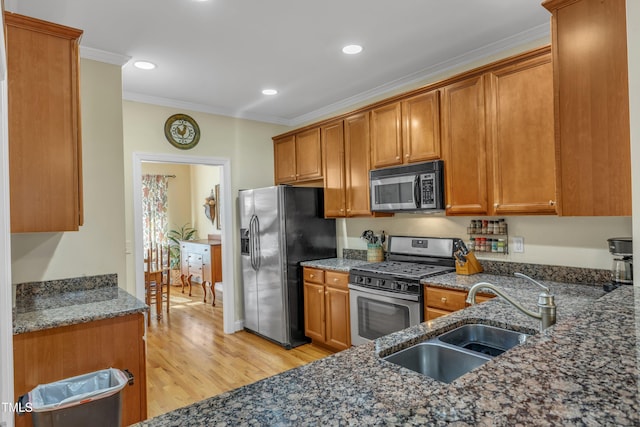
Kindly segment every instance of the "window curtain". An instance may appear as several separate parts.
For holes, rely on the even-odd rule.
[[[167,208],[167,202],[168,178],[163,175],[143,175],[142,180],[142,200],[144,244],[145,251],[153,246],[157,246],[166,243],[166,236],[168,231]]]

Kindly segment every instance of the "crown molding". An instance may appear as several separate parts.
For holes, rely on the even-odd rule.
[[[131,60],[130,56],[123,55],[110,52],[89,47],[84,46],[80,46],[80,54],[81,58],[93,60],[123,67],[125,65]]]

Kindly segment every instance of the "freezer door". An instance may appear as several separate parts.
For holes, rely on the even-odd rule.
[[[242,281],[244,293],[244,311],[245,313],[244,320],[246,328],[257,332],[259,328],[258,315],[257,273],[252,266],[252,258],[251,247],[249,243],[249,251],[241,254]],[[240,228],[250,235],[250,228],[251,219],[254,215],[254,211],[253,190],[244,190],[239,193]],[[249,235],[247,240],[251,241],[251,236]],[[241,232],[241,240],[243,237]]]
[[[287,345],[289,344],[288,316],[286,308],[286,298],[283,273],[284,257],[282,241],[282,233],[284,229],[280,212],[280,187],[269,187],[261,189],[254,190],[254,210],[257,221],[258,238],[256,244],[259,248],[257,259],[259,266],[257,273],[258,322],[259,326],[257,332],[280,343]]]

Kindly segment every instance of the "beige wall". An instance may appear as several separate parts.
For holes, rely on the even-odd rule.
[[[136,293],[134,256],[131,252],[134,242],[134,221],[132,184],[133,162],[133,153],[171,154],[231,159],[231,192],[233,203],[233,241],[222,249],[232,254],[236,254],[237,228],[236,196],[239,189],[273,185],[273,153],[271,137],[288,130],[283,126],[226,117],[134,102],[124,101],[123,106],[124,140],[125,216],[126,225],[128,281],[125,288],[132,294]],[[185,113],[190,115],[198,122],[201,132],[201,138],[197,146],[185,152],[170,145],[164,136],[163,129],[166,118],[177,113]],[[233,255],[236,272],[236,306],[241,308],[242,300],[238,259]],[[236,312],[241,315],[239,308]]]
[[[39,281],[104,274],[117,273],[120,287],[126,283],[124,201],[123,193],[124,179],[122,143],[123,139],[122,122],[122,84],[120,67],[90,60],[81,60],[81,96],[83,161],[84,203],[85,223],[78,232],[11,234],[12,284],[30,281]]]
[[[610,268],[612,259],[608,251],[607,238],[614,237],[628,237],[632,236],[631,225],[631,217],[566,217],[544,216],[524,216],[520,217],[504,217],[508,225],[510,242],[513,236],[524,237],[524,253],[513,253],[511,246],[509,255],[489,254],[478,254],[478,258],[491,260],[606,269]],[[401,214],[393,218],[363,219],[353,219],[337,222],[339,251],[344,247],[359,249],[366,249],[365,241],[359,238],[364,230],[371,229],[377,234],[382,230],[391,235],[400,235],[442,237],[457,237],[469,241],[466,230],[471,219],[478,219],[482,217],[454,217]]]
[[[216,228],[216,223],[212,223],[206,216],[204,212],[204,207],[205,199],[210,196],[211,190],[215,190],[215,185],[220,183],[220,167],[201,165],[196,165],[191,168],[191,180],[192,184],[191,189],[192,221],[198,231],[198,238],[202,239],[206,239],[209,234],[215,234],[219,235],[222,232]]]

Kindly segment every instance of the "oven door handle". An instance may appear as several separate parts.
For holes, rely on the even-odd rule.
[[[418,302],[420,299],[418,295],[411,295],[402,293],[398,293],[364,287],[349,283],[348,288],[352,290],[375,295],[382,296],[395,299]]]

